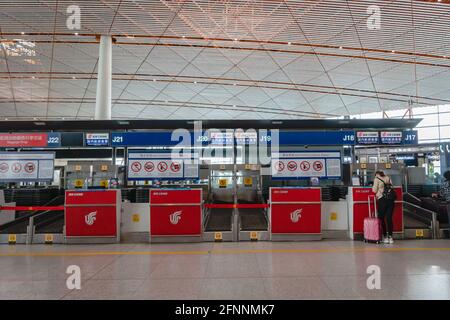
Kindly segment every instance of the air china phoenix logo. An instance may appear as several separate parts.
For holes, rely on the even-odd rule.
[[[86,215],[85,216],[85,223],[90,226],[93,225],[96,219],[96,217],[97,211],[93,211],[95,212],[91,212]]]
[[[293,223],[297,223],[301,217],[302,209],[297,209],[290,213],[290,218]]]
[[[174,225],[178,224],[178,223],[181,219],[181,217],[182,211],[176,211],[171,214],[170,213],[169,219],[170,217],[170,222]]]

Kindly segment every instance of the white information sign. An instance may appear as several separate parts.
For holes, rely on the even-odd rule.
[[[0,152],[0,181],[3,182],[37,181],[52,181],[54,176],[54,158],[55,156],[53,152]]]
[[[128,158],[128,179],[141,180],[162,179],[166,178],[171,179],[198,178],[198,154],[178,155],[172,159],[170,153],[131,152],[130,151]]]
[[[309,178],[313,177],[324,178],[336,178],[341,177],[341,157],[340,152],[286,152],[282,153],[272,153],[272,176],[275,178]]]

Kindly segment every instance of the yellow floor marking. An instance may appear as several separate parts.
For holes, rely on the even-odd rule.
[[[374,252],[391,252],[434,251],[450,251],[450,248],[416,248],[364,248],[320,249],[241,249],[243,250],[235,249],[210,250],[196,251],[93,251],[71,252],[24,252],[4,253],[0,253],[0,257],[28,256],[35,257],[81,256],[97,256],[120,255],[196,255],[219,254],[233,254],[256,253],[333,253]]]

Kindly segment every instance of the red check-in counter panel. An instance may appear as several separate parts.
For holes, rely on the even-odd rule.
[[[119,241],[119,227],[121,204],[120,190],[68,190],[65,194],[65,234],[67,239],[84,239],[88,242],[92,241],[93,243],[97,242],[96,238],[101,239],[110,238],[112,243]]]
[[[202,228],[202,189],[150,189],[150,233],[151,237],[171,236],[201,236]]]
[[[374,207],[373,200],[375,195],[374,194],[371,187],[350,187],[348,198],[349,204],[348,203],[349,210],[350,236],[352,239],[356,235],[363,233],[363,222],[365,218],[369,216],[369,196],[372,202],[371,205],[371,209],[373,213]],[[403,233],[403,216],[402,187],[394,187],[398,199],[395,202],[393,217],[394,233]]]
[[[271,235],[298,235],[296,236],[306,235],[321,234],[321,188],[291,188],[270,188],[270,215]]]

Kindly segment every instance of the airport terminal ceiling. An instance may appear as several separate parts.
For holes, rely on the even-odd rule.
[[[448,85],[450,61],[450,1],[341,1],[337,0],[315,1],[87,1],[29,1],[16,0],[0,2],[0,120],[69,119],[89,120],[94,117],[99,49],[99,35],[112,35],[114,40],[112,48],[112,119],[310,119],[333,118],[366,113],[450,103],[450,92]],[[76,12],[72,6],[78,6],[80,14],[79,27],[72,18]],[[368,6],[378,6],[380,20],[375,19],[377,12],[368,10]]]

